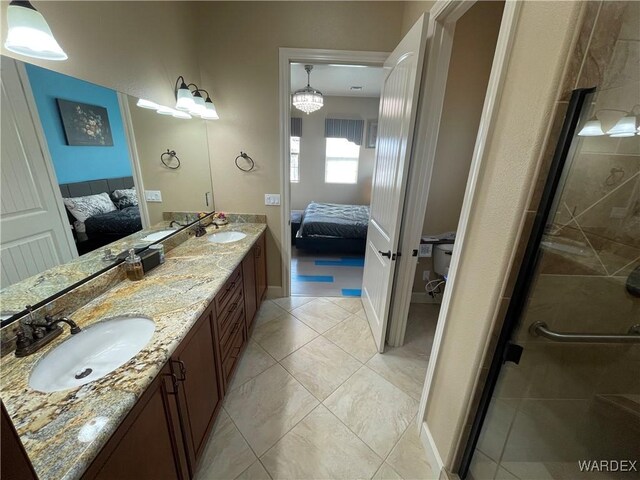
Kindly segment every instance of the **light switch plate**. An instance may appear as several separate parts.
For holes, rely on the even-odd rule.
[[[265,194],[265,205],[270,206],[276,206],[280,205],[280,194]]]
[[[161,191],[149,190],[145,190],[145,198],[147,202],[161,203],[162,202],[162,198]]]

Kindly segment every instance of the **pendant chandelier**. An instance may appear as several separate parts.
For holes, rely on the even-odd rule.
[[[292,96],[292,103],[297,109],[309,114],[323,108],[323,96],[321,92],[315,89],[310,86],[310,73],[313,68],[313,65],[305,65],[305,69],[308,77],[308,81],[307,86],[294,92]]]

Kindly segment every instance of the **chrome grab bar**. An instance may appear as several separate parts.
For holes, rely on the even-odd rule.
[[[640,343],[640,324],[633,325],[629,330],[627,334],[585,334],[575,333],[555,332],[549,329],[545,322],[539,321],[531,324],[529,328],[529,333],[536,337],[541,336],[556,342],[571,343]]]

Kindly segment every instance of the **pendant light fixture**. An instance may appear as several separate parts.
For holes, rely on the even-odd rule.
[[[7,20],[8,32],[4,48],[15,53],[34,58],[59,61],[65,60],[69,57],[62,49],[55,39],[45,19],[29,1],[19,0],[10,1],[7,11]]]
[[[307,86],[294,92],[292,96],[292,104],[299,110],[309,114],[323,108],[323,96],[321,92],[315,89],[310,86],[310,73],[313,68],[313,65],[305,65],[305,71],[307,72],[308,80]]]

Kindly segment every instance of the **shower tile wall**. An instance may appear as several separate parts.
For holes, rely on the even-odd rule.
[[[552,330],[603,333],[626,332],[630,325],[640,322],[640,300],[626,293],[625,282],[631,270],[640,264],[640,137],[614,138],[605,136],[581,139],[564,184],[558,188],[562,192],[553,221],[543,241],[543,254],[516,340],[525,348],[520,365],[505,364],[479,443],[471,474],[475,479],[496,478],[576,478],[576,459],[639,458],[640,452],[640,345],[558,344],[528,335],[528,326],[535,321],[545,321]],[[589,2],[584,20],[588,30],[582,32],[576,49],[585,52],[583,64],[568,65],[568,74],[578,72],[576,82],[569,83],[568,88],[599,86],[591,112],[609,109],[628,111],[640,101],[640,2]],[[604,131],[611,128],[622,114],[599,112]],[[584,478],[596,478],[586,473]]]

